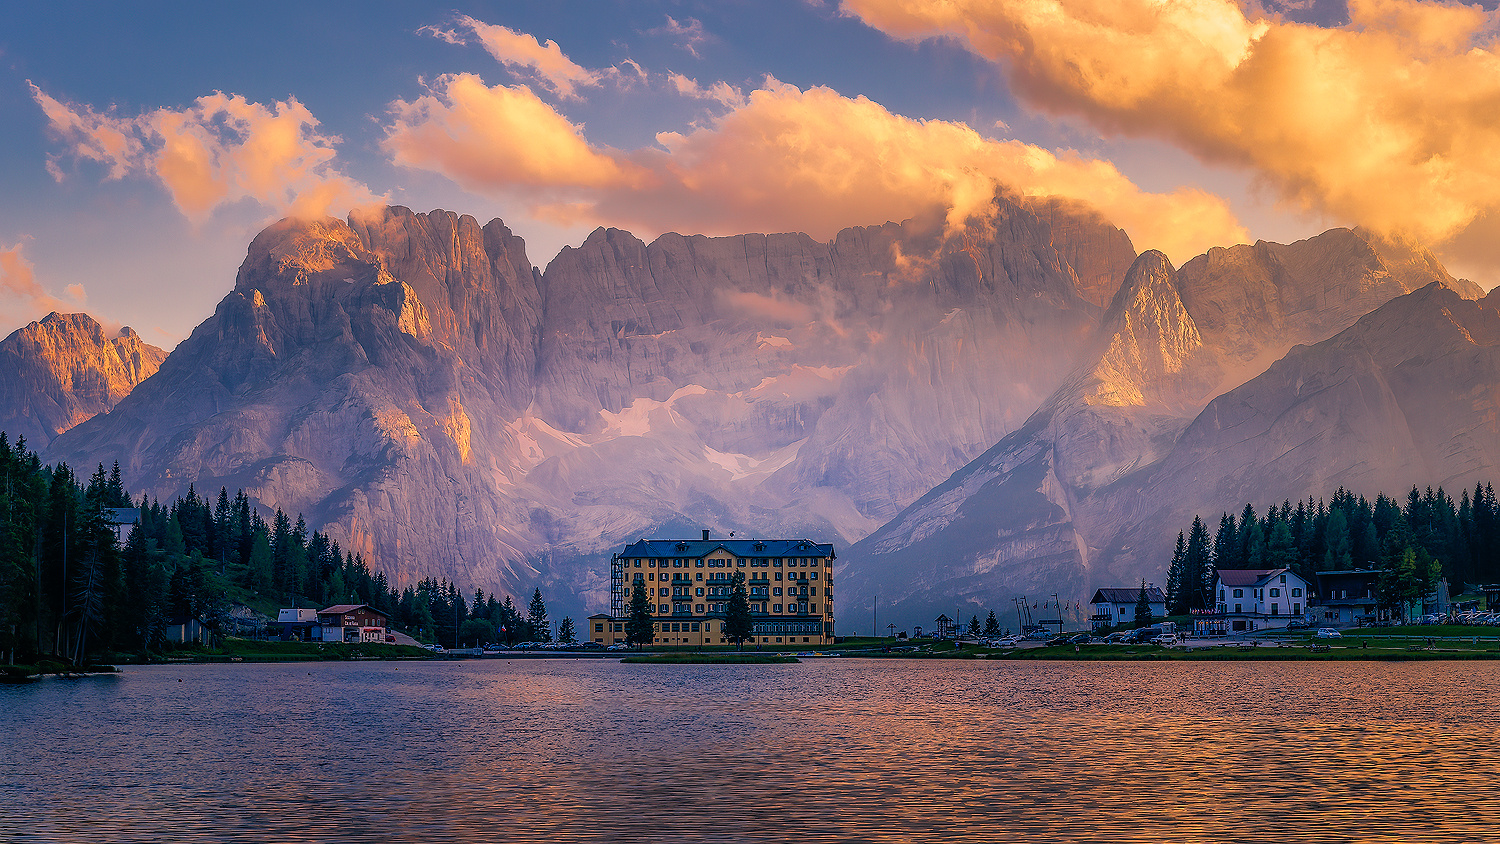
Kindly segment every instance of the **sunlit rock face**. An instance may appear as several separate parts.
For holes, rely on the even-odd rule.
[[[1289,245],[1264,243],[1212,250],[1175,271],[1158,252],[1140,255],[1115,296],[1089,355],[1025,424],[845,554],[841,597],[857,618],[874,603],[915,623],[972,601],[972,608],[994,608],[1014,595],[1086,597],[1094,588],[1163,581],[1175,534],[1199,512],[1211,520],[1246,503],[1325,495],[1353,470],[1333,471],[1349,412],[1332,403],[1306,414],[1307,429],[1278,441],[1286,448],[1231,448],[1235,431],[1225,427],[1222,440],[1199,448],[1196,462],[1183,456],[1188,443],[1198,441],[1203,420],[1243,383],[1259,384],[1271,363],[1332,336],[1377,307],[1429,295],[1398,298],[1425,284],[1451,285],[1476,296],[1478,288],[1453,279],[1424,253],[1346,229]],[[1399,489],[1412,483],[1443,482],[1451,470],[1400,464],[1393,455],[1387,467],[1369,475]],[[1283,466],[1304,461],[1331,467],[1269,482]],[[1432,416],[1423,435],[1446,443],[1459,435]],[[1405,424],[1390,412],[1373,425],[1399,438]],[[1417,349],[1421,329],[1394,332],[1391,342]],[[1435,287],[1470,311],[1480,308],[1444,287]],[[1496,383],[1477,370],[1466,376],[1489,389]],[[1238,478],[1232,485],[1211,482],[1217,472]]]
[[[48,456],[82,464],[119,458],[133,488],[164,497],[187,489],[243,488],[263,505],[299,513],[404,582],[427,574],[522,596],[538,585],[570,612],[606,606],[608,551],[642,535],[707,528],[852,543],[1017,427],[1075,369],[1096,339],[1103,308],[1083,294],[1068,255],[1089,255],[1090,281],[1135,257],[1124,234],[1094,218],[1052,208],[1046,218],[999,199],[992,216],[955,235],[931,220],[845,230],[827,244],[796,234],[660,238],[648,245],[624,231],[600,229],[538,273],[506,226],[443,212],[417,215],[399,207],[349,219],[277,223],[255,239],[230,294],[149,380],[114,410],[55,443]]]
[[[0,343],[0,431],[5,431],[12,442],[22,436],[33,450],[47,445],[56,435],[97,414],[108,411],[142,381],[155,372],[168,353],[146,343],[131,329],[123,328],[119,336],[108,337],[99,323],[86,314],[62,314],[54,312],[13,332]]]

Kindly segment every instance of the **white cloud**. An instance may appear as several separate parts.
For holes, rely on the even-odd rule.
[[[192,106],[178,110],[160,108],[132,118],[97,112],[90,106],[64,103],[31,85],[32,96],[48,118],[50,129],[68,146],[65,154],[49,158],[49,169],[59,180],[65,176],[59,161],[65,157],[96,162],[108,168],[108,179],[143,176],[157,180],[166,189],[181,212],[194,221],[203,221],[218,207],[251,198],[276,213],[312,215],[343,211],[379,200],[368,188],[342,174],[334,163],[339,138],[319,132],[317,119],[294,98],[264,106],[239,96],[216,92],[197,99]]]
[[[534,36],[502,26],[485,23],[467,15],[460,15],[455,20],[455,28],[431,26],[418,30],[455,45],[469,45],[471,37],[498,62],[529,77],[562,99],[580,99],[579,89],[598,86],[609,80],[623,78],[621,72],[614,67],[596,70],[584,68],[565,55],[555,41],[548,40],[544,43]],[[639,66],[627,60],[626,64],[638,75],[644,75]]]
[[[825,239],[847,226],[905,219],[940,205],[954,230],[985,210],[998,187],[1024,194],[1065,196],[1093,206],[1130,233],[1139,248],[1160,248],[1179,262],[1211,246],[1241,241],[1246,235],[1221,199],[1190,188],[1161,194],[1142,191],[1109,163],[1010,140],[990,140],[962,123],[904,118],[863,97],[848,99],[827,88],[800,89],[771,79],[708,124],[686,133],[664,132],[657,136],[659,146],[626,152],[590,145],[583,132],[524,87],[485,86],[476,76],[444,76],[422,99],[394,103],[386,144],[400,164],[441,173],[469,190],[522,199],[535,215],[560,223],[586,221],[660,232],[670,230],[722,234],[746,231],[803,231]],[[673,76],[677,90],[690,94],[706,90],[687,77]]]

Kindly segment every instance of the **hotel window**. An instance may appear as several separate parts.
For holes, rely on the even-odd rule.
[[[653,568],[657,567],[656,566],[656,561],[657,560],[653,559],[648,562],[648,567]]]
[[[1235,589],[1233,593],[1233,597],[1238,598],[1243,598],[1243,589]]]
[[[705,594],[703,587],[698,587],[696,590],[696,595],[701,597]]]
[[[1293,588],[1291,591],[1291,597],[1302,597],[1302,588]]]
[[[1242,605],[1237,603],[1235,606],[1234,613],[1238,614],[1242,612]]]
[[[704,567],[704,560],[698,559],[696,562],[696,567],[700,568]]]
[[[596,632],[603,632],[604,628],[603,623],[596,623],[594,628]]]
[[[669,589],[666,587],[660,587],[660,595],[665,596],[669,595]]]
[[[1274,598],[1280,597],[1280,590],[1277,588],[1270,588],[1270,596]]]
[[[1287,583],[1286,575],[1284,574],[1279,577],[1279,582],[1283,584]]]
[[[638,568],[642,567],[642,560],[637,559],[634,563],[634,567]]]
[[[778,613],[782,612],[782,604],[773,604],[773,611]]]
[[[775,558],[773,562],[773,566],[778,568],[782,567],[782,558]]]
[[[776,587],[772,589],[772,594],[778,596],[782,596],[782,587]]]
[[[696,604],[696,612],[702,614],[705,610],[705,606],[702,604]],[[695,623],[694,627],[695,631],[697,629],[697,625]]]
[[[810,612],[817,613],[818,609],[817,604],[810,604]]]
[[[776,571],[774,580],[781,581],[782,579],[782,574],[781,572],[777,572]]]
[[[818,572],[815,571],[811,572],[810,577],[813,581],[818,579]]]

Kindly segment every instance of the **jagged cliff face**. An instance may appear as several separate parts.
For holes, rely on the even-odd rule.
[[[97,414],[108,411],[142,381],[155,373],[168,353],[144,342],[132,329],[123,328],[119,337],[107,337],[102,327],[88,315],[53,313],[14,332],[0,342],[0,428],[14,440],[24,436],[30,448],[41,449],[60,433]]]
[[[538,273],[507,228],[443,212],[421,215],[397,208],[347,221],[282,222],[256,237],[231,293],[150,380],[108,415],[70,432],[47,456],[80,464],[118,457],[132,487],[170,496],[188,486],[244,488],[262,504],[299,513],[403,580],[431,574],[519,595],[540,584],[569,611],[604,606],[609,549],[658,530],[730,529],[848,541],[859,538],[1021,423],[1078,363],[1098,329],[1101,309],[1079,292],[1078,274],[1063,253],[1103,243],[1088,273],[1134,258],[1119,230],[1057,209],[1046,219],[1001,200],[993,217],[956,239],[923,222],[846,230],[827,244],[797,234],[714,238],[667,235],[648,245],[622,231],[601,229]]]
[[[1153,502],[1151,520],[1192,518],[1194,511],[1216,516],[1228,506],[1205,511],[1209,502],[1254,502],[1258,509],[1338,487],[1399,495],[1413,486],[1442,486],[1453,492],[1492,480],[1500,460],[1500,313],[1490,303],[1469,301],[1437,281],[1382,306],[1330,340],[1295,349],[1255,379],[1213,400],[1193,421],[1161,463],[1136,483],[1144,499]],[[1142,524],[1122,526],[1122,545],[1160,545],[1142,529]]]
[[[1013,594],[1086,596],[1093,588],[1162,580],[1173,534],[1200,512],[1212,517],[1284,488],[1292,499],[1327,492],[1319,483],[1337,473],[1322,470],[1264,486],[1260,477],[1275,465],[1299,462],[1303,453],[1289,434],[1283,453],[1229,448],[1234,430],[1199,455],[1227,451],[1236,457],[1219,462],[1203,457],[1197,473],[1185,474],[1177,467],[1206,414],[1228,399],[1215,397],[1258,375],[1299,344],[1319,343],[1384,304],[1426,283],[1453,284],[1475,295],[1477,288],[1454,280],[1421,253],[1356,232],[1335,230],[1289,246],[1265,243],[1213,250],[1174,271],[1159,253],[1143,253],[1126,275],[1086,362],[1020,428],[844,555],[843,598],[858,615],[880,594],[884,611],[906,612],[916,621],[954,607],[955,599],[989,607]],[[1345,441],[1339,427],[1349,412],[1331,406],[1306,415],[1305,454],[1321,454]],[[1376,475],[1400,486],[1447,476],[1433,464],[1415,468],[1391,457]],[[1450,444],[1456,434],[1432,416],[1427,435]],[[1233,468],[1238,483],[1223,485],[1204,479]],[[1402,427],[1392,413],[1372,425]]]

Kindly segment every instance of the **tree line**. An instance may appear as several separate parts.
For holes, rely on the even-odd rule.
[[[1179,533],[1167,577],[1168,614],[1178,615],[1215,607],[1214,587],[1218,570],[1288,568],[1312,583],[1320,570],[1382,569],[1380,595],[1390,607],[1421,598],[1441,578],[1447,578],[1456,594],[1464,584],[1500,582],[1500,508],[1490,483],[1463,491],[1457,502],[1441,488],[1411,489],[1403,503],[1382,493],[1373,501],[1340,487],[1326,504],[1318,498],[1271,507],[1262,517],[1248,502],[1238,516],[1224,512],[1212,537],[1201,517],[1195,517],[1190,529]]]
[[[371,570],[361,555],[341,549],[337,541],[277,509],[269,522],[241,491],[232,497],[222,487],[215,499],[201,497],[193,487],[169,504],[145,496],[135,502],[122,485],[118,463],[107,473],[102,465],[86,480],[80,480],[66,463],[45,466],[20,437],[13,446],[0,431],[0,661],[12,663],[44,656],[80,664],[92,653],[160,651],[170,625],[194,618],[217,634],[238,628],[232,610],[242,604],[322,607],[334,604],[368,604],[387,614],[393,626],[446,645],[552,639],[545,604],[538,588],[525,610],[477,589],[468,600],[453,583],[429,578],[398,591],[383,572]],[[110,508],[139,508],[138,520],[122,544],[109,517]],[[558,634],[566,642],[572,637],[572,619],[564,619]]]

